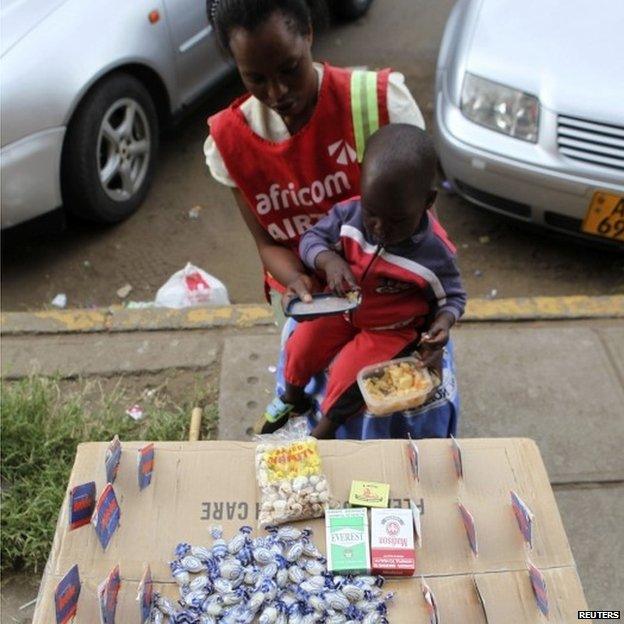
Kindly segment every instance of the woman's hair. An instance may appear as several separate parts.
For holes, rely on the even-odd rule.
[[[324,0],[207,0],[206,5],[209,22],[214,29],[220,46],[226,52],[230,53],[229,42],[230,33],[233,29],[239,27],[251,32],[263,23],[277,10],[289,19],[294,31],[302,35],[307,34],[311,27],[319,28],[325,25],[327,18],[327,6]]]

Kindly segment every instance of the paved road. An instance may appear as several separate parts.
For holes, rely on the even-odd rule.
[[[211,180],[203,164],[201,148],[206,132],[205,119],[210,112],[224,106],[241,87],[232,84],[163,140],[157,179],[141,211],[125,223],[112,228],[95,228],[73,223],[62,233],[42,233],[32,225],[3,236],[2,308],[16,310],[44,307],[58,292],[65,292],[72,308],[115,303],[117,289],[129,282],[134,287],[129,299],[151,300],[160,284],[189,260],[221,278],[227,285],[234,302],[261,301],[260,271],[253,245],[227,191]],[[469,294],[476,297],[487,296],[495,288],[499,297],[528,295],[607,294],[624,292],[624,257],[588,249],[535,232],[526,231],[504,219],[478,210],[455,197],[440,197],[439,210],[442,220],[461,250],[460,262]],[[316,57],[345,65],[391,66],[403,72],[429,123],[431,119],[433,79],[438,45],[453,0],[377,0],[370,14],[363,21],[331,30],[318,38]],[[190,219],[188,213],[195,206],[202,206],[198,220]],[[488,236],[488,243],[478,242]]]

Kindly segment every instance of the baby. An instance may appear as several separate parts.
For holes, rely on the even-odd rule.
[[[293,415],[302,415],[310,409],[311,403],[303,390],[310,379],[331,364],[326,394],[321,406],[322,417],[311,434],[320,438],[333,437],[338,426],[351,416],[360,412],[364,404],[356,382],[358,372],[366,366],[410,354],[418,347],[430,352],[440,351],[449,340],[450,329],[463,313],[466,299],[455,260],[455,248],[430,210],[437,196],[433,187],[436,165],[435,149],[429,135],[413,125],[392,124],[383,127],[371,136],[367,144],[362,167],[361,195],[333,206],[329,214],[302,236],[299,253],[305,265],[324,276],[329,289],[339,295],[358,290],[361,300],[359,307],[346,315],[325,316],[299,324],[286,344],[285,392],[268,406],[264,416],[263,433],[275,431]]]

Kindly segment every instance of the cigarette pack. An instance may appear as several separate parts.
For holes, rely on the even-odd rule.
[[[325,513],[328,568],[330,572],[345,573],[360,573],[367,574],[370,570],[370,553],[367,509],[360,508],[352,509],[327,509]]]
[[[373,573],[390,575],[411,576],[415,570],[415,559],[413,525],[413,518],[411,509],[371,509],[371,546],[372,568]]]

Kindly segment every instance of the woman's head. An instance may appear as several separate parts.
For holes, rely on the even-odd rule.
[[[313,66],[311,50],[312,40],[312,11],[309,3],[304,0],[207,0],[207,9],[210,22],[215,30],[220,46],[234,58],[246,88],[262,102],[286,118],[296,118],[304,113],[316,101],[317,77]]]

